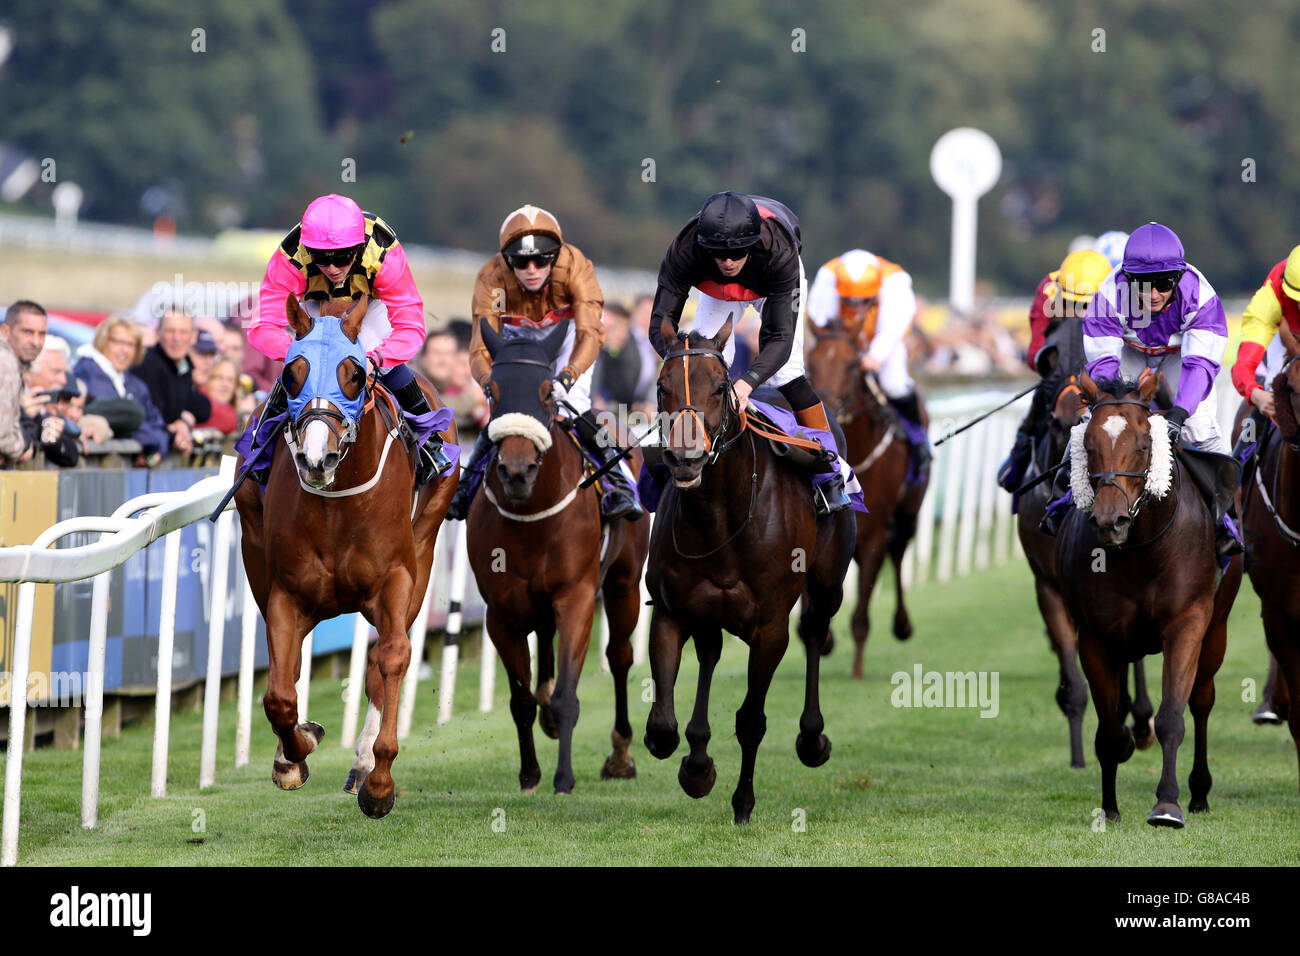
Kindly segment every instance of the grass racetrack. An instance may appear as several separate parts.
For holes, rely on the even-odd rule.
[[[847,607],[838,620],[836,653],[823,662],[822,705],[834,751],[826,766],[806,769],[793,752],[803,685],[803,646],[793,639],[767,698],[768,731],[758,757],[753,824],[735,828],[729,799],[740,763],[733,716],[744,694],[746,647],[728,638],[714,681],[711,720],[718,779],[712,795],[695,802],[682,793],[675,778],[686,743],[666,762],[650,758],[641,741],[649,706],[640,695],[649,664],[633,668],[629,694],[638,780],[600,782],[599,769],[609,746],[613,692],[592,651],[579,690],[582,710],[574,741],[575,793],[563,798],[550,793],[556,745],[535,729],[543,777],[536,795],[519,793],[517,744],[500,670],[493,713],[476,712],[478,662],[462,663],[452,723],[437,727],[434,683],[421,683],[413,730],[394,765],[399,797],[394,812],[381,822],[366,819],[341,787],[353,757],[337,743],[342,704],[339,681],[313,682],[310,717],[325,724],[327,737],[309,760],[311,780],[298,792],[279,792],[269,778],[275,740],[258,705],[253,708],[253,763],[234,770],[234,704],[224,703],[216,786],[197,790],[201,716],[173,716],[168,798],[149,798],[152,727],[129,727],[119,740],[105,740],[99,829],[79,828],[81,753],[40,749],[25,760],[20,864],[29,865],[538,865],[955,864],[978,865],[1293,865],[1300,856],[1300,807],[1295,750],[1284,726],[1255,727],[1249,719],[1256,703],[1242,700],[1244,679],[1262,686],[1267,661],[1256,596],[1246,581],[1234,612],[1210,730],[1210,812],[1188,816],[1184,831],[1147,826],[1160,766],[1160,747],[1138,752],[1119,769],[1118,796],[1124,822],[1094,829],[1101,775],[1091,748],[1096,722],[1090,707],[1084,730],[1088,768],[1069,770],[1066,722],[1053,701],[1057,677],[1023,560],[1003,568],[952,583],[914,588],[910,603],[917,636],[903,644],[888,635],[890,587],[878,588],[865,682],[851,681]],[[921,664],[925,671],[998,671],[999,713],[981,719],[978,709],[892,707],[890,675]],[[688,644],[675,700],[683,735],[696,688],[693,646]],[[1190,710],[1179,760],[1180,803],[1186,810],[1193,738]],[[1160,659],[1147,658],[1153,701],[1158,707]]]

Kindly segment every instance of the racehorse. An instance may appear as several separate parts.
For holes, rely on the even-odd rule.
[[[531,730],[540,705],[542,730],[560,743],[554,785],[556,794],[572,793],[575,781],[571,757],[572,738],[579,714],[577,686],[588,649],[597,591],[602,591],[610,636],[607,656],[615,687],[615,719],[611,737],[614,746],[602,769],[602,778],[635,778],[637,768],[629,752],[632,736],[627,704],[627,674],[632,662],[631,636],[640,612],[640,580],[648,543],[648,522],[613,521],[604,536],[596,488],[578,486],[585,476],[583,455],[556,416],[557,406],[550,396],[551,370],[567,330],[567,319],[540,341],[524,337],[504,338],[483,322],[480,331],[493,362],[490,389],[493,410],[487,433],[496,444],[495,468],[488,460],[481,493],[475,496],[466,520],[470,562],[486,606],[486,628],[506,667],[511,689],[511,713],[517,728],[521,756],[520,785],[525,792],[534,792],[541,778]],[[536,694],[530,692],[530,658],[527,636],[532,631],[538,636],[538,678]],[[553,635],[559,627],[559,667],[556,675]]]
[[[1261,600],[1263,624],[1268,647],[1276,663],[1275,683],[1271,690],[1272,707],[1280,717],[1285,713],[1293,737],[1300,752],[1300,708],[1294,704],[1300,697],[1300,360],[1300,345],[1284,321],[1279,328],[1286,348],[1286,362],[1272,384],[1277,428],[1270,430],[1261,447],[1251,483],[1243,487],[1243,528],[1250,555],[1249,573],[1253,587]]]
[[[292,405],[306,403],[286,427],[296,453],[275,455],[264,493],[253,481],[244,481],[235,496],[242,527],[242,553],[251,590],[266,621],[270,672],[263,707],[279,741],[271,775],[281,789],[298,789],[309,779],[306,759],[325,734],[319,722],[299,722],[295,684],[301,668],[301,641],[317,623],[342,613],[359,611],[378,629],[378,640],[368,653],[365,689],[370,704],[348,785],[363,812],[378,819],[390,812],[396,799],[391,767],[398,750],[396,730],[399,690],[411,657],[407,632],[418,613],[429,580],[436,536],[456,486],[455,472],[414,491],[414,461],[410,454],[388,454],[395,435],[401,435],[400,410],[367,381],[364,349],[356,343],[368,302],[364,296],[344,315],[350,300],[327,303],[314,321],[291,294],[287,302],[289,326],[298,341],[319,339],[323,349],[296,355],[292,344],[282,378]],[[433,388],[420,382],[432,410],[443,408]],[[340,407],[365,400],[358,414],[350,415]],[[441,434],[448,443],[457,440],[453,423]]]
[[[691,750],[682,760],[678,778],[684,792],[697,799],[711,792],[717,770],[707,751],[710,734],[708,703],[713,672],[721,653],[723,629],[739,636],[750,648],[747,694],[736,716],[736,734],[742,750],[742,764],[732,803],[736,825],[749,822],[754,803],[753,780],[757,750],[766,730],[764,702],[773,674],[787,647],[790,611],[801,594],[806,598],[798,629],[806,650],[805,699],[794,749],[805,766],[818,767],[829,758],[831,746],[819,707],[818,668],[823,645],[843,597],[843,578],[853,554],[856,525],[849,509],[819,517],[814,512],[808,472],[778,460],[769,443],[743,427],[722,350],[733,328],[730,317],[715,337],[675,336],[670,322],[662,324],[663,338],[670,346],[657,382],[661,421],[671,421],[664,440],[663,461],[672,477],[660,500],[653,531],[647,581],[652,603],[650,650],[654,697],[644,738],[648,751],[659,760],[672,755],[679,743],[673,693],[685,641],[693,636],[700,667],[695,705],[685,733]]]
[[[1068,720],[1071,768],[1085,767],[1083,744],[1083,718],[1087,708],[1088,689],[1079,667],[1075,625],[1065,604],[1057,568],[1056,539],[1040,530],[1039,524],[1052,497],[1052,480],[1041,481],[1018,497],[1017,517],[1019,538],[1034,577],[1036,598],[1052,649],[1058,658],[1059,680],[1055,701]],[[1077,374],[1062,376],[1055,395],[1047,432],[1036,444],[1027,480],[1039,475],[1061,460],[1069,440],[1070,431],[1081,419],[1086,407]],[[1154,741],[1152,718],[1154,711],[1147,691],[1143,660],[1133,662],[1136,697],[1129,698],[1127,676],[1121,689],[1121,709],[1134,715],[1132,730],[1137,749],[1148,749]]]
[[[843,429],[847,444],[847,454],[862,486],[867,513],[857,512],[857,543],[854,557],[859,566],[857,603],[852,619],[855,652],[852,672],[854,679],[863,680],[863,657],[870,629],[869,601],[887,552],[893,563],[896,599],[892,633],[902,641],[914,633],[905,604],[901,568],[903,557],[916,531],[919,511],[928,485],[928,477],[917,483],[906,482],[910,448],[879,387],[860,372],[857,339],[841,327],[832,325],[819,331],[817,341],[807,357],[809,382],[817,389],[828,411]],[[824,649],[828,654],[833,641],[828,640]]]
[[[1190,812],[1206,811],[1212,780],[1207,761],[1207,723],[1214,701],[1214,678],[1224,656],[1227,618],[1240,584],[1242,561],[1234,556],[1221,578],[1215,556],[1215,519],[1180,459],[1172,453],[1164,419],[1148,411],[1161,379],[1147,375],[1141,383],[1093,382],[1084,372],[1079,382],[1092,413],[1090,422],[1074,426],[1071,451],[1071,483],[1076,505],[1058,533],[1057,559],[1064,602],[1078,629],[1079,651],[1099,721],[1094,748],[1102,770],[1102,808],[1108,820],[1120,820],[1115,790],[1117,766],[1132,755],[1135,737],[1125,724],[1120,692],[1127,663],[1163,651],[1162,703],[1155,717],[1155,732],[1163,750],[1163,770],[1157,788],[1157,803],[1147,819],[1151,825],[1183,827],[1175,760],[1185,731],[1183,713],[1190,700],[1195,726],[1194,764],[1190,777]]]

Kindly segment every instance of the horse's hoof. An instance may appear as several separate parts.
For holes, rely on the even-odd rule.
[[[834,641],[833,636],[829,635],[822,643],[820,651],[821,656],[825,657],[830,655],[834,647]]]
[[[735,810],[734,817],[734,824],[738,826],[750,824],[752,809],[750,810]]]
[[[540,782],[540,769],[532,773],[527,773],[521,772],[519,776],[520,787],[522,792],[526,794],[531,794],[535,792]]]
[[[372,797],[366,787],[363,781],[357,795],[359,808],[367,816],[373,819],[380,819],[386,816],[393,808],[395,804],[395,789],[385,798],[377,799]]]
[[[707,767],[702,771],[697,770],[689,764],[690,756],[688,755],[682,760],[678,775],[679,783],[685,793],[693,799],[699,799],[709,794],[716,782],[716,768],[713,759],[709,757]]]
[[[625,755],[620,759],[616,759],[616,754],[610,753],[601,769],[601,780],[620,779],[636,779],[636,767],[635,762],[630,756]]]
[[[1264,704],[1259,707],[1252,717],[1252,721],[1257,725],[1271,725],[1282,724],[1283,720],[1270,705]]]
[[[361,772],[355,769],[350,770],[343,789],[345,793],[356,795],[364,783],[367,774]]]
[[[1082,769],[1086,768],[1086,763],[1081,757],[1076,759],[1072,759],[1070,765],[1071,769]]]
[[[1134,744],[1137,749],[1145,750],[1150,748],[1155,741],[1154,722],[1154,718],[1149,718],[1144,732],[1140,737],[1137,732],[1139,728],[1135,724],[1132,731],[1134,738]]]
[[[643,742],[648,752],[657,759],[665,759],[672,755],[680,743],[680,735],[674,727],[672,730],[653,732],[648,729]]]
[[[909,619],[905,617],[900,620],[895,618],[893,629],[894,636],[900,641],[907,641],[913,634],[913,628]]]
[[[1204,797],[1192,799],[1189,804],[1189,812],[1196,813],[1206,812],[1209,810],[1208,799]]]
[[[1118,823],[1122,821],[1122,816],[1118,810],[1105,810],[1105,818],[1107,822]]]
[[[313,738],[318,745],[323,739],[325,735],[325,730],[322,725],[314,721],[310,721],[298,724],[297,730]]]
[[[1184,817],[1179,807],[1174,803],[1161,802],[1157,804],[1147,818],[1147,822],[1153,826],[1162,826],[1180,829],[1184,827]]]
[[[288,791],[300,789],[307,781],[309,777],[309,770],[306,761],[292,762],[278,758],[273,764],[272,777],[273,781],[280,789]]]
[[[831,743],[825,734],[820,734],[815,747],[808,747],[804,736],[801,732],[796,739],[796,751],[801,761],[808,767],[818,767],[826,763],[831,753]]]
[[[549,704],[539,705],[538,712],[538,725],[545,736],[551,739],[559,739],[558,726],[554,716],[552,707]]]

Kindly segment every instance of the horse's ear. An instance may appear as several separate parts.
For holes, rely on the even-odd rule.
[[[503,337],[497,332],[492,327],[485,317],[480,316],[477,320],[480,336],[491,357],[494,357],[504,341]]]
[[[289,327],[294,333],[299,340],[310,332],[314,324],[314,320],[303,308],[299,302],[296,295],[289,293],[286,302],[286,314]]]
[[[733,332],[734,324],[734,313],[729,313],[728,317],[718,332],[711,341],[711,347],[717,351],[721,352]]]
[[[1279,333],[1285,348],[1287,358],[1290,359],[1300,355],[1300,344],[1284,318],[1280,324],[1279,329]]]
[[[1149,374],[1145,372],[1139,377],[1138,390],[1139,396],[1143,402],[1149,405],[1163,381],[1163,375]]]
[[[570,319],[565,319],[557,323],[556,327],[543,338],[541,344],[547,356],[553,360],[558,356],[562,348],[569,329]]]
[[[666,317],[661,321],[660,333],[666,349],[671,349],[671,345],[677,334],[672,322],[671,317]]]
[[[355,343],[357,339],[370,302],[369,298],[363,293],[351,310],[346,313],[342,320],[341,325],[342,330],[349,340]]]
[[[1080,376],[1079,383],[1088,404],[1093,406],[1100,398],[1100,391],[1098,387],[1085,370]]]
[[[1160,372],[1156,377],[1157,384],[1154,401],[1157,407],[1162,410],[1167,411],[1173,407],[1174,401],[1174,396],[1167,380],[1163,372]]]

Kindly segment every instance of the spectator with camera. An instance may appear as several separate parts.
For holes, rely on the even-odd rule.
[[[8,307],[0,327],[0,466],[7,467],[33,459],[38,446],[23,427],[22,419],[36,414],[49,400],[24,384],[24,376],[43,348],[47,324],[46,312],[39,304],[28,300],[18,300]]]

